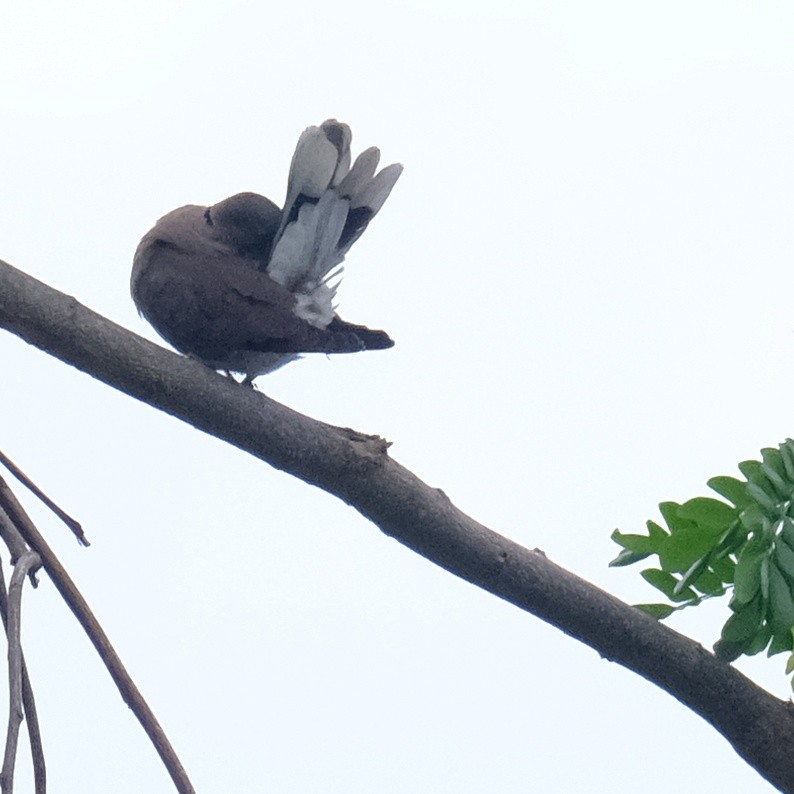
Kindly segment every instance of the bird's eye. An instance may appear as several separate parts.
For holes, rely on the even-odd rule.
[[[213,219],[212,221],[211,214],[211,209],[212,208],[208,207],[205,211],[204,216],[206,222],[210,227],[214,226]]]

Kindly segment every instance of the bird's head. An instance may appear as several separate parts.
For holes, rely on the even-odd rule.
[[[272,201],[256,193],[245,192],[234,195],[207,208],[204,214],[205,222],[210,229],[211,236],[219,242],[230,246],[241,256],[266,262],[275,236],[281,223],[281,210]]]

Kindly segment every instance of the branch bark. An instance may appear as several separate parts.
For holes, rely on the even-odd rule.
[[[22,553],[21,560],[33,553],[40,566],[44,568],[53,584],[84,630],[106,667],[122,697],[141,724],[168,771],[179,794],[196,794],[186,772],[158,721],[129,674],[104,631],[77,587],[4,480],[0,476],[0,516],[9,519],[32,551]],[[19,629],[12,622],[9,608],[9,670],[11,675],[11,652],[14,635],[12,629]],[[15,584],[19,567],[17,562],[9,590],[9,602],[11,602],[12,588]]]
[[[448,571],[533,614],[667,691],[717,729],[743,758],[772,784],[784,791],[794,791],[794,711],[696,643],[549,561],[541,551],[525,549],[466,516],[439,490],[431,488],[387,455],[385,441],[310,419],[254,391],[230,382],[198,363],[154,345],[84,307],[75,300],[0,262],[0,326],[65,362],[122,391],[231,444],[284,471],[321,488],[350,504],[387,534]]]
[[[19,731],[24,716],[23,703],[23,676],[24,662],[21,644],[21,612],[22,590],[25,579],[30,572],[40,567],[41,561],[34,551],[26,551],[15,565],[8,592],[8,622],[7,629],[8,651],[9,701],[9,715],[3,764],[0,773],[0,788],[4,794],[12,794],[14,787],[14,774]]]
[[[22,703],[27,727],[33,765],[35,794],[46,794],[46,765],[36,705],[31,683],[23,653],[21,660],[22,686]],[[7,637],[9,632],[8,600],[2,566],[0,566],[0,619]],[[0,510],[0,524],[4,520],[10,522],[4,511]],[[20,559],[22,554],[28,554],[27,547],[14,559]]]

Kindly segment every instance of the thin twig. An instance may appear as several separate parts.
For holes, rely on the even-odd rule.
[[[4,479],[0,476],[0,506],[12,520],[29,546],[39,554],[43,566],[58,591],[76,617],[100,656],[126,703],[138,719],[154,746],[171,777],[179,794],[196,794],[186,772],[159,723],[130,676],[85,600],[68,574],[15,497]]]
[[[0,461],[9,471],[18,480],[24,485],[57,515],[70,529],[77,539],[80,544],[86,547],[90,545],[83,531],[81,524],[75,519],[70,516],[36,486],[30,478],[26,475],[0,450]]]
[[[22,697],[31,751],[34,779],[34,788],[35,794],[46,794],[46,764],[44,756],[43,745],[33,691],[23,652],[22,657]],[[0,616],[6,635],[8,632],[8,603],[2,565],[0,565]]]
[[[11,564],[14,565],[19,558],[28,548],[22,536],[8,515],[0,508],[0,538],[5,543],[9,550],[11,555]]]
[[[9,715],[3,764],[0,773],[0,790],[5,794],[12,794],[14,786],[14,772],[20,725],[24,717],[22,694],[21,606],[23,584],[25,578],[30,570],[41,566],[39,555],[32,551],[27,551],[20,558],[14,568],[9,588],[8,599],[8,632]]]

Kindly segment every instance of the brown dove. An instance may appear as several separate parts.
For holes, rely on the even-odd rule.
[[[386,333],[343,321],[335,312],[334,300],[345,255],[383,205],[403,169],[396,163],[376,172],[380,152],[375,146],[362,152],[351,166],[349,126],[330,119],[318,127],[308,127],[300,137],[292,161],[283,211],[266,197],[253,193],[240,193],[209,207],[190,205],[169,212],[142,238],[134,257],[130,289],[137,309],[162,337],[180,352],[197,358],[214,369],[244,374],[246,383],[307,353],[341,353],[390,348],[394,343]]]

